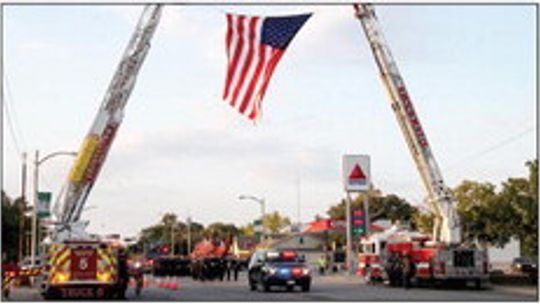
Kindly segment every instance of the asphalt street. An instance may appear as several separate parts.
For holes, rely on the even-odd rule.
[[[335,276],[314,277],[311,292],[302,292],[296,290],[292,292],[276,289],[267,293],[259,291],[250,291],[245,276],[241,276],[239,281],[222,281],[204,282],[194,281],[190,278],[183,278],[177,279],[178,288],[176,290],[158,287],[158,282],[149,276],[150,286],[144,289],[139,297],[135,296],[132,288],[127,292],[128,301],[376,301],[380,300],[403,301],[537,301],[537,288],[533,286],[518,287],[502,286],[492,286],[483,290],[475,290],[471,288],[451,289],[411,288],[412,289],[394,288],[383,285],[365,285],[357,277]],[[25,288],[18,288],[13,290],[10,300],[31,300],[38,301],[42,299],[35,289]]]

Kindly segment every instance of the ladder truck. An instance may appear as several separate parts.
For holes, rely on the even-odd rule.
[[[126,259],[122,246],[117,242],[90,235],[85,231],[88,221],[82,221],[81,216],[85,203],[102,167],[123,118],[125,106],[134,87],[138,73],[150,48],[150,43],[160,19],[162,5],[155,4],[145,6],[130,40],[107,90],[101,105],[90,129],[81,146],[68,177],[64,195],[55,208],[56,225],[51,234],[50,240],[44,246],[46,266],[41,278],[42,295],[47,299],[52,298],[123,298],[128,282]]]
[[[488,260],[486,251],[462,244],[459,220],[456,210],[457,201],[444,182],[443,177],[433,154],[402,77],[385,40],[372,4],[354,4],[355,15],[360,22],[372,52],[382,80],[390,98],[390,103],[422,181],[427,194],[427,203],[434,216],[434,225],[431,237],[399,227],[392,227],[389,231],[369,236],[361,241],[358,270],[359,274],[369,279],[387,279],[393,286],[403,280],[398,266],[405,257],[412,261],[414,272],[411,276],[418,282],[438,283],[446,281],[475,282],[477,289],[488,280]]]

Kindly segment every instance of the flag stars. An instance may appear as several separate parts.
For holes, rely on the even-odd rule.
[[[270,17],[265,19],[262,32],[262,42],[276,48],[285,49],[294,37],[298,31],[312,14],[306,14],[304,15],[293,16],[283,17]]]

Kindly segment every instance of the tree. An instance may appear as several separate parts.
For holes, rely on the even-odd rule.
[[[513,237],[517,237],[521,241],[522,255],[537,256],[538,232],[538,160],[526,162],[529,172],[528,178],[508,178],[502,185],[501,192],[496,192],[495,186],[489,183],[482,183],[470,181],[463,181],[454,191],[458,204],[458,212],[461,221],[462,237],[469,241],[480,240],[498,246],[504,246]]]
[[[9,261],[16,261],[18,253],[19,247],[19,228],[20,212],[19,205],[9,197],[7,195],[3,190],[1,193],[1,197],[2,224],[2,257],[7,259]]]
[[[175,214],[169,212],[163,215],[159,223],[142,229],[139,235],[139,239],[136,247],[151,249],[158,244],[171,243],[171,234],[174,233],[175,253],[187,253],[187,224],[179,220]],[[191,222],[190,229],[192,244],[194,244],[203,238],[204,227],[202,224],[195,222]]]
[[[234,224],[230,223],[227,224],[219,222],[217,222],[209,225],[205,230],[205,234],[210,237],[214,238],[218,238],[222,239],[227,238],[231,238],[239,234],[239,230]]]
[[[419,212],[421,211],[417,210],[412,214],[411,223],[411,228],[417,230],[422,233],[429,235],[431,235],[433,231],[434,219],[434,215],[431,213]]]
[[[279,212],[275,211],[273,213],[267,214],[265,216],[263,222],[264,227],[272,234],[276,234],[277,233],[286,226],[291,224],[291,222],[289,218],[281,215]]]
[[[463,181],[459,186],[454,189],[454,194],[458,202],[457,208],[462,234],[462,240],[473,242],[477,240],[499,246],[503,246],[511,239],[513,232],[508,226],[509,221],[514,217],[513,212],[505,201],[501,199],[497,193],[493,184],[489,183],[482,183],[471,181]]]
[[[528,178],[509,178],[503,185],[500,195],[502,201],[509,205],[511,212],[506,219],[508,223],[507,227],[514,235],[518,237],[521,243],[522,254],[534,257],[538,255],[538,160],[526,162],[526,164],[529,169],[529,174]]]
[[[382,219],[387,219],[393,222],[399,220],[402,222],[410,222],[413,214],[416,210],[416,208],[412,206],[405,200],[393,194],[390,194],[385,196],[378,190],[372,190],[368,192],[369,202],[369,213],[370,223]],[[326,213],[333,219],[345,219],[346,217],[345,211],[346,205],[346,201],[342,200],[339,204],[332,206]],[[363,203],[366,195],[362,193],[351,201],[351,209],[359,208],[363,208]]]
[[[248,224],[239,228],[239,234],[245,236],[254,236],[255,234],[255,229],[253,225],[254,224]]]

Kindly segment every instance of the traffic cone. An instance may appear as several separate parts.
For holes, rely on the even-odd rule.
[[[170,289],[173,290],[177,290],[178,288],[178,283],[176,279],[172,281],[171,281],[170,285]]]
[[[170,287],[170,278],[168,275],[166,278],[163,286],[165,289],[169,289]]]

